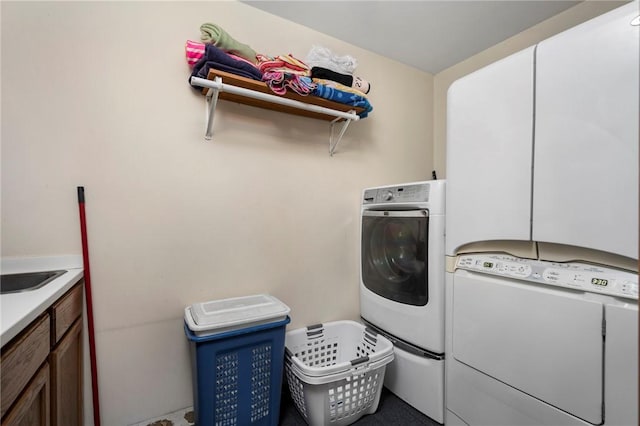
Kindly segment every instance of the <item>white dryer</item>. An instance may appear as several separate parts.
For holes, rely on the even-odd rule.
[[[431,418],[441,423],[444,421],[444,278],[445,183],[442,179],[365,189],[362,198],[361,221],[361,251],[360,312],[364,322],[392,341],[395,347],[395,360],[386,369],[385,386],[401,398]]]
[[[572,262],[565,263],[526,259],[498,253],[463,254],[457,258],[455,272],[447,273],[447,424],[494,425],[630,425],[638,423],[638,276],[634,273],[592,264]]]

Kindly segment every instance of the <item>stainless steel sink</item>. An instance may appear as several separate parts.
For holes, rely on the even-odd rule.
[[[34,290],[40,288],[66,272],[66,270],[58,270],[54,271],[35,272],[0,275],[0,294],[11,293]]]

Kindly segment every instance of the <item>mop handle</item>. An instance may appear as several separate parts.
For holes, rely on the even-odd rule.
[[[88,244],[86,226],[84,186],[77,187],[81,232],[84,275],[88,330],[92,384],[93,410],[94,426],[100,426],[97,367],[96,358],[94,329],[93,316],[93,310],[89,261]]]

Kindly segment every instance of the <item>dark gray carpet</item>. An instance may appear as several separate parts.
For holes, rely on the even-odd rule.
[[[434,426],[442,426],[403,401],[385,388],[383,387],[377,411],[374,414],[366,415],[352,424],[359,426]],[[303,417],[298,412],[285,384],[281,401],[280,426],[305,426],[306,424]]]

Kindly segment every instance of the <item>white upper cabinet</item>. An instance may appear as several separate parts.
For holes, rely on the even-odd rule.
[[[640,14],[637,1],[619,8],[542,42],[538,45],[536,55],[536,98],[533,200],[533,240],[567,244],[601,250],[633,258],[638,258],[638,231],[639,85],[640,26],[631,26],[631,21]]]
[[[450,255],[462,244],[474,241],[493,240],[529,240],[531,236],[530,226],[531,208],[531,186],[534,74],[534,48],[531,47],[481,69],[454,82],[449,89],[447,104],[447,142],[446,253]]]
[[[523,240],[556,243],[598,250],[638,259],[639,151],[639,78],[640,27],[630,24],[640,13],[637,1],[618,8],[459,79],[449,88],[447,119],[447,214],[446,254],[453,255],[460,245],[476,241],[499,240]]]

